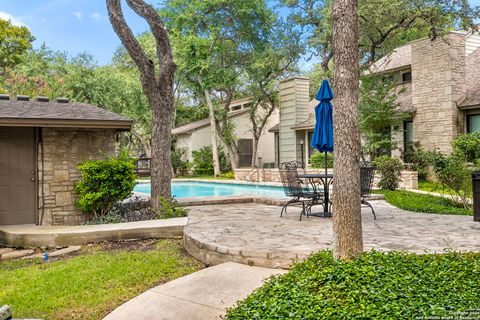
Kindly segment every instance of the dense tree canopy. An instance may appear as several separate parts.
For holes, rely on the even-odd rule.
[[[15,26],[9,21],[0,19],[0,74],[3,74],[6,68],[15,66],[20,63],[25,52],[31,48],[31,44],[34,39],[27,27],[23,26]]]

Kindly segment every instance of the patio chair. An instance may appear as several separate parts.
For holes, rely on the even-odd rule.
[[[303,215],[308,215],[313,205],[318,203],[321,198],[321,194],[317,192],[311,192],[299,177],[298,172],[298,168],[303,169],[303,163],[296,161],[282,163],[280,169],[280,174],[284,191],[286,196],[291,198],[283,207],[281,211],[281,217],[283,217],[283,213],[286,212],[288,206],[294,204],[302,204],[302,210],[300,214],[300,221]]]
[[[369,207],[371,210],[375,221],[376,219],[376,215],[374,210],[372,206],[366,199],[367,197],[371,195],[371,190],[374,178],[375,168],[370,162],[363,162],[360,167],[360,173],[361,195],[361,204]]]

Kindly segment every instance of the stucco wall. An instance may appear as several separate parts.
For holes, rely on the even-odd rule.
[[[75,198],[74,183],[79,180],[80,175],[76,168],[79,163],[87,159],[102,159],[114,153],[115,147],[115,129],[78,129],[42,128],[43,150],[39,150],[38,164],[39,198],[39,213],[42,218],[42,225],[75,225],[85,220],[86,216],[79,210],[74,207]],[[43,169],[42,166],[42,152],[43,154]]]
[[[205,146],[211,145],[211,136],[210,125],[199,129],[189,134],[185,134],[176,136],[176,146],[182,148],[186,148],[185,160],[193,160],[192,155],[192,151],[200,149]],[[262,134],[259,140],[257,156],[261,158],[261,163],[275,162],[274,143],[274,133],[267,131],[279,122],[279,116],[276,110],[269,118]],[[235,126],[235,134],[238,139],[253,139],[251,131],[251,124],[248,112],[231,119]],[[218,141],[221,146],[220,139]]]

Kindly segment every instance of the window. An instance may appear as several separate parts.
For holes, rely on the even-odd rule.
[[[474,114],[476,115],[471,115],[467,116],[467,133],[471,133],[480,131],[480,114]]]
[[[404,121],[404,154],[407,154],[413,152],[413,121]]]
[[[412,75],[410,71],[403,73],[402,74],[402,82],[406,83],[410,83],[412,80]]]

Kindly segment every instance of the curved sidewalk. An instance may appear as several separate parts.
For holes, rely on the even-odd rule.
[[[143,293],[122,305],[107,316],[103,320],[129,320],[133,319],[152,320],[204,320],[219,319],[225,312],[227,308],[234,306],[235,302],[243,299],[255,289],[261,286],[268,277],[286,272],[282,270],[251,267],[240,264],[229,262],[205,269],[158,286]]]

